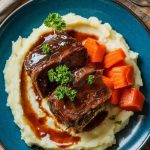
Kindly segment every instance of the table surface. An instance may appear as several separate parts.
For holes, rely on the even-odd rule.
[[[150,7],[141,7],[134,4],[129,0],[112,0],[120,4],[125,6],[126,7],[133,13],[140,18],[143,22],[148,28],[150,31]],[[0,22],[6,18],[9,13],[10,13],[18,7],[27,2],[28,1],[30,0],[20,0],[20,1],[15,4],[14,4],[6,10],[4,15],[3,16],[2,18],[0,15]],[[148,142],[143,148],[142,150],[150,150],[150,142]],[[1,147],[0,145],[0,150],[5,150]]]

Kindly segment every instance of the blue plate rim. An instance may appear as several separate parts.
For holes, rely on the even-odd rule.
[[[145,28],[148,33],[149,34],[150,34],[150,30],[146,24],[135,12],[130,9],[124,4],[119,1],[115,0],[113,0],[111,1],[118,5],[124,9],[125,9],[139,21],[141,25]],[[14,16],[12,15],[15,15],[15,13],[27,5],[34,1],[35,0],[29,0],[23,4],[11,12],[0,24],[0,30],[4,25],[5,27],[6,22],[9,21],[10,18]],[[141,149],[146,143],[150,142],[150,130],[147,136],[146,136],[143,142],[136,150],[141,150]],[[4,147],[4,150],[6,150],[5,145],[2,144],[0,140],[0,147],[1,145],[3,149]]]

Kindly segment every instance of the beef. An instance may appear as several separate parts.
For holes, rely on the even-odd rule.
[[[51,83],[49,81],[47,73],[49,69],[54,68],[58,65],[61,64],[66,64],[70,69],[71,70],[82,67],[87,64],[87,52],[85,47],[77,40],[73,38],[65,33],[62,34],[52,35],[51,34],[46,37],[44,42],[34,48],[26,57],[24,63],[25,68],[28,74],[31,76],[32,82],[35,88],[41,97],[45,97],[49,95],[57,86],[57,84]],[[47,54],[42,53],[42,46],[45,42],[46,43],[51,47],[51,51]]]
[[[41,98],[48,97],[50,109],[51,111],[59,122],[65,125],[69,128],[73,128],[76,131],[83,131],[84,127],[85,127],[101,112],[105,109],[106,101],[110,98],[111,94],[111,90],[103,83],[101,78],[102,72],[101,70],[97,70],[97,65],[88,65],[88,60],[87,51],[85,47],[77,39],[73,38],[65,33],[59,33],[61,34],[54,35],[50,34],[46,36],[42,42],[32,48],[32,50],[27,55],[24,62],[24,67],[28,74],[31,78],[33,85],[35,89]],[[73,81],[66,86],[76,90],[77,92],[76,98],[73,102],[69,100],[67,96],[62,100],[58,100],[56,96],[55,97],[55,92],[60,85],[56,83],[51,83],[48,78],[48,70],[56,67],[61,64],[62,65],[64,64],[68,66],[73,75]],[[42,44],[47,43],[51,49],[50,53],[44,54],[42,51]],[[90,86],[87,81],[89,75],[93,74],[95,76],[94,83]]]
[[[93,65],[89,65],[84,67],[83,67],[79,69],[74,72],[74,79],[72,84],[74,88],[79,88],[83,86],[87,81],[88,74],[89,75],[95,73],[96,69],[95,71],[96,67]]]
[[[54,93],[49,97],[49,100],[50,108],[52,112],[60,123],[64,124],[68,127],[72,128],[76,131],[82,131],[87,124],[100,112],[105,109],[105,102],[109,99],[111,95],[111,91],[103,84],[101,77],[101,73],[98,71],[96,71],[94,67],[88,66],[83,68],[82,68],[75,72],[76,76],[74,80],[74,84],[73,84],[72,88],[76,89],[78,94],[77,94],[76,98],[73,102],[71,101],[66,97],[62,100],[58,100]],[[88,85],[87,81],[87,77],[90,73],[95,75],[95,80],[93,84],[92,85]]]
[[[103,70],[101,69],[97,70],[99,69],[95,69],[97,68],[96,65],[90,64],[88,65],[83,67],[75,71],[74,72],[74,79],[72,85],[73,87],[78,88],[82,87],[86,82],[87,84],[87,81],[88,75],[98,73],[98,74],[102,74],[103,72]]]

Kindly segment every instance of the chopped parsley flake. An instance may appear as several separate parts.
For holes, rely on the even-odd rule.
[[[94,75],[89,75],[87,81],[88,79],[88,84],[90,85],[94,83],[94,77],[95,79]]]
[[[66,95],[71,101],[74,101],[75,97],[76,97],[77,91],[70,88],[63,86],[61,86],[57,88],[55,92],[55,96],[56,96],[58,100],[62,100]]]
[[[56,75],[56,71],[55,73],[54,69],[50,69],[48,72],[48,76],[50,81],[53,82],[55,81]]]
[[[72,102],[73,101],[74,101],[75,98],[77,94],[77,91],[72,89],[69,89],[66,94]]]
[[[46,43],[42,45],[42,52],[45,54],[49,53],[51,50],[51,49],[47,43]]]
[[[55,92],[55,94],[58,100],[62,100],[64,97],[66,93],[66,87],[62,86],[61,86],[57,88]]]

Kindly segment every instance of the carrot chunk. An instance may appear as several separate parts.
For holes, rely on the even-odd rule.
[[[120,62],[124,60],[126,56],[122,49],[120,48],[116,50],[108,53],[108,54],[105,55],[104,60],[104,64],[105,68],[109,68]]]
[[[134,70],[132,66],[128,66],[127,70],[126,68],[126,74],[125,72],[126,78],[128,85],[133,85],[134,83]]]
[[[109,78],[111,79],[113,74],[112,73],[111,69],[105,69],[104,71],[104,75]]]
[[[122,93],[119,105],[122,109],[133,111],[140,111],[142,110],[145,98],[143,94],[141,93],[139,89],[133,88],[129,88],[131,89],[124,89],[122,92]]]
[[[102,62],[106,51],[106,47],[103,45],[98,43],[95,39],[89,38],[87,38],[85,42],[85,45],[84,45],[87,49],[88,54],[90,58],[91,62],[95,63],[98,62]]]
[[[106,77],[107,76],[102,76],[102,79],[105,85],[111,89],[113,89],[113,83],[110,78]]]
[[[127,66],[113,67],[107,74],[112,80],[114,85],[114,89],[117,89],[133,85],[134,83],[134,71],[132,66],[128,65]]]
[[[110,103],[114,105],[120,104],[119,103],[121,94],[121,90],[120,89],[116,89],[115,91],[115,88],[112,92],[112,95],[110,99]]]
[[[128,65],[125,61],[126,60],[123,60],[119,62],[114,65],[113,67],[125,66]]]

